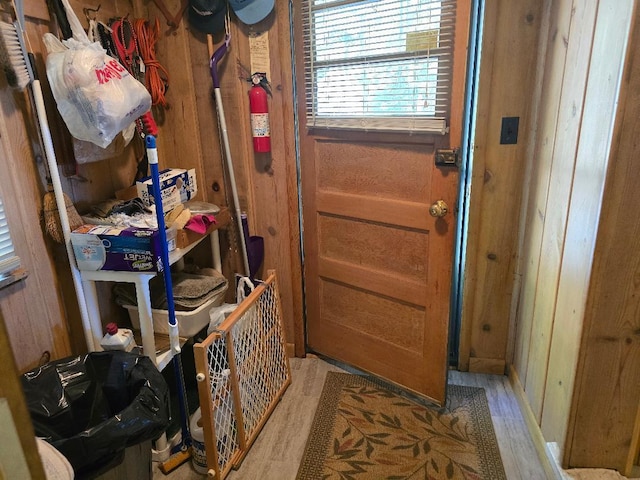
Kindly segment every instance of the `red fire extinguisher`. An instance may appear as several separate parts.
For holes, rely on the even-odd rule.
[[[270,142],[270,133],[268,107],[268,99],[269,85],[264,74],[258,73],[251,76],[252,87],[249,92],[251,120],[251,126],[253,139],[254,151],[258,153],[270,152],[271,147]]]

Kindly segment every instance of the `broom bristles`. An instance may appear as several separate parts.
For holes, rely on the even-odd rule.
[[[44,198],[44,218],[46,231],[51,236],[53,240],[59,243],[64,243],[64,234],[54,193],[49,191]],[[84,222],[68,196],[64,193],[64,199],[71,232],[84,224]]]
[[[0,21],[0,63],[6,75],[8,84],[14,88],[22,90],[31,82],[31,76],[20,40],[16,24],[11,24],[4,21]]]

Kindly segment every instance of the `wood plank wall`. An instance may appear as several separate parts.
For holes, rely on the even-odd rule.
[[[297,202],[297,179],[293,130],[293,90],[290,61],[288,5],[279,5],[265,21],[251,29],[232,22],[233,44],[221,67],[222,88],[233,159],[235,165],[242,210],[248,211],[251,233],[265,237],[266,255],[263,269],[278,268],[287,339],[291,353],[304,354],[302,291]],[[0,299],[20,371],[36,366],[45,350],[54,358],[87,351],[64,249],[43,236],[41,225],[32,220],[40,216],[44,188],[33,159],[36,142],[32,120],[22,113],[28,103],[25,96],[17,96],[2,84],[3,128],[3,154],[8,160],[13,181],[2,182],[17,250],[31,274],[27,280],[0,292]],[[198,198],[222,205],[226,204],[225,185],[221,157],[221,145],[208,65],[209,59],[205,35],[190,29],[185,17],[177,29],[170,29],[152,2],[117,0],[100,4],[98,18],[105,21],[114,16],[144,17],[161,20],[161,37],[156,48],[160,62],[169,69],[171,79],[168,97],[170,108],[165,112],[153,109],[159,125],[159,167],[196,167],[199,186]],[[78,159],[90,156],[79,154],[78,142],[71,139],[55,107],[45,75],[42,34],[54,28],[44,4],[27,4],[27,23],[42,82],[64,189],[80,211],[84,213],[92,204],[111,198],[116,191],[132,184],[140,151],[131,145],[112,158],[96,162],[73,164],[74,148]],[[253,154],[249,130],[248,83],[238,78],[238,64],[250,65],[248,35],[268,29],[271,61],[270,79],[273,93],[271,101],[272,152],[258,158]],[[111,301],[110,284],[98,283],[103,321],[126,321],[126,312]],[[237,234],[223,235],[225,273],[239,270],[235,256]],[[76,0],[71,0],[72,7],[86,27],[82,7],[97,8],[97,4]],[[170,12],[177,12],[180,1],[166,1]],[[30,158],[26,163],[19,160],[26,155]]]
[[[230,49],[219,65],[220,87],[241,207],[248,215],[250,233],[265,238],[265,260],[262,271],[272,268],[277,270],[287,339],[290,351],[300,356],[304,354],[302,290],[298,216],[298,189],[295,152],[293,109],[293,89],[290,59],[289,16],[288,6],[285,2],[277,4],[274,10],[265,20],[251,27],[232,20]],[[221,140],[212,91],[206,35],[189,27],[186,18],[175,32],[164,35],[158,46],[160,61],[171,66],[173,107],[167,114],[167,123],[161,127],[162,136],[171,138],[164,158],[180,159],[183,163],[197,162],[202,171],[200,184],[204,198],[225,205],[225,183],[222,165]],[[251,63],[249,37],[267,31],[271,71],[267,73],[272,92],[270,104],[271,153],[254,154],[250,130],[248,97],[249,85],[240,73],[240,66],[249,71]],[[183,126],[187,120],[172,114],[176,108],[189,112],[192,119],[186,131],[174,128],[176,122]],[[237,236],[231,228],[228,244],[233,251]],[[150,19],[160,14],[152,5],[146,5]],[[175,0],[165,2],[171,12],[177,9],[180,2]],[[198,151],[184,152],[190,142],[199,144]],[[221,44],[222,35],[214,35],[215,48]],[[241,268],[237,261],[228,265],[237,271]]]
[[[54,358],[59,358],[71,354],[71,350],[66,313],[60,287],[61,283],[56,272],[59,263],[57,259],[66,257],[65,251],[44,235],[42,216],[43,196],[46,190],[40,173],[43,154],[35,134],[35,119],[27,93],[10,90],[3,74],[0,79],[0,160],[3,172],[0,189],[7,215],[15,250],[28,274],[26,278],[0,291],[0,309],[4,317],[16,364],[19,371],[24,371],[37,366],[46,351]],[[48,29],[46,12],[39,9],[29,9],[28,36],[34,39]],[[43,67],[40,56],[37,65]]]
[[[624,32],[624,18],[639,19],[628,11],[637,1],[487,0],[475,146],[460,362],[460,368],[501,374],[511,360],[547,440],[562,442],[566,431],[565,465],[590,466],[615,450],[616,467],[627,468],[639,450],[637,339],[637,252],[628,248],[640,229],[634,216],[625,214],[640,205],[635,186],[638,124],[638,48],[628,59],[614,142],[613,167],[607,181],[594,267],[590,270],[608,144],[602,126],[613,113],[611,99],[600,94],[610,91],[617,60],[608,47]],[[265,268],[278,269],[289,350],[304,355],[303,309],[298,217],[298,192],[293,121],[288,2],[279,2],[273,14],[253,28],[231,23],[232,47],[220,68],[223,97],[242,208],[248,212],[251,232],[266,238]],[[23,371],[37,365],[45,349],[56,359],[85,349],[64,249],[52,243],[34,219],[40,218],[44,189],[37,160],[38,149],[26,96],[12,92],[0,78],[0,153],[9,173],[0,183],[0,189],[7,205],[16,248],[30,274],[27,279],[0,292],[0,310],[4,315],[18,370]],[[161,19],[162,34],[157,47],[160,61],[170,69],[169,111],[155,113],[160,125],[159,150],[161,166],[196,167],[199,180],[199,198],[225,205],[226,191],[205,34],[191,30],[185,18],[176,30],[169,29],[153,3],[142,0],[113,0],[101,5],[100,18],[130,14]],[[81,211],[132,183],[137,155],[132,146],[110,160],[74,165],[68,161],[75,146],[65,131],[44,80],[45,92],[65,189]],[[268,30],[270,55],[272,154],[253,155],[249,130],[247,83],[239,77],[238,64],[249,67],[249,35]],[[44,60],[41,36],[51,25],[43,2],[27,2],[28,29],[43,79]],[[517,145],[499,145],[500,121],[505,116],[520,116],[520,133]],[[223,236],[225,271],[238,269],[233,230]],[[110,303],[108,284],[101,287],[101,305],[109,318],[125,314]],[[70,2],[82,18],[82,6],[97,7],[78,0]],[[581,351],[573,404],[573,371]],[[179,0],[167,0],[169,11],[178,11]],[[605,444],[611,426],[620,430]],[[593,41],[606,48],[591,53]],[[583,317],[587,330],[579,340]]]
[[[232,14],[230,49],[219,65],[220,87],[241,209],[248,214],[250,232],[265,239],[265,260],[262,271],[273,268],[278,270],[286,335],[290,350],[298,355],[304,355],[302,291],[297,201],[298,195],[293,119],[293,87],[290,61],[289,14],[287,4],[279,4],[264,21],[250,27],[239,23]],[[225,178],[229,176],[223,167],[222,142],[209,67],[209,57],[206,35],[190,27],[186,14],[177,29],[169,28],[157,7],[151,2],[135,0],[131,11],[137,16],[151,19],[160,18],[161,35],[156,48],[159,61],[169,70],[170,84],[167,96],[170,107],[163,113],[154,110],[159,121],[158,153],[161,167],[196,168],[199,189],[198,198],[224,206],[231,198]],[[240,73],[240,66],[250,70],[249,36],[268,31],[271,70],[268,75],[273,94],[270,100],[271,153],[254,154],[250,132],[248,96],[249,85]],[[241,269],[238,253],[238,237],[236,228],[228,228],[222,240],[225,251],[223,268],[228,275]],[[167,0],[165,4],[170,12],[178,12],[181,1]],[[222,43],[223,34],[215,34],[213,40],[216,48]],[[131,162],[124,167],[131,170]]]
[[[615,113],[619,76],[623,63],[624,49],[634,2],[618,2],[610,0],[576,1],[553,1],[545,11],[540,46],[546,53],[538,62],[538,69],[543,72],[541,93],[536,102],[540,104],[532,127],[537,131],[529,161],[527,212],[521,227],[522,249],[518,273],[522,276],[514,308],[515,342],[513,363],[530,408],[547,442],[556,442],[565,453],[565,467],[571,454],[571,434],[568,430],[572,409],[576,365],[580,354],[585,355],[585,343],[580,342],[587,298],[597,298],[608,293],[589,286],[594,248],[598,232],[600,203],[609,156],[611,129]],[[612,448],[606,448],[604,423],[600,423],[603,429],[584,438],[593,455],[588,459],[583,455],[570,466],[618,468]],[[631,386],[625,381],[619,401],[639,404],[626,390]],[[611,377],[594,366],[588,378],[603,380]],[[585,399],[602,396],[593,393],[602,390],[593,381],[591,393],[582,395]],[[589,424],[603,417],[592,410]],[[595,452],[600,452],[602,461],[598,466],[594,461]],[[576,431],[581,431],[585,417],[576,422]],[[628,430],[620,434],[628,442],[630,437]],[[620,286],[607,277],[607,285]],[[626,416],[631,428],[635,417]],[[606,423],[608,430],[616,423]]]
[[[520,212],[521,192],[529,133],[529,117],[532,106],[532,93],[534,89],[536,50],[541,17],[541,2],[534,0],[509,1],[505,0],[487,0],[486,5],[478,96],[478,114],[474,146],[467,257],[467,270],[465,274],[459,366],[461,370],[505,374],[511,296],[516,264],[517,233]],[[520,117],[518,142],[514,145],[499,145],[502,117]]]
[[[640,48],[640,16],[638,2],[601,2],[601,9],[617,9],[604,11],[603,15],[609,14],[608,30],[626,30],[623,18],[632,19],[633,23],[617,106],[609,166],[604,187],[598,232],[584,318],[584,326],[580,344],[580,359],[577,372],[572,412],[564,458],[565,465],[614,468],[628,476],[637,457],[640,434],[640,332],[640,251],[637,247],[640,233],[640,218],[636,213],[640,207],[639,174],[637,163],[640,147],[638,140],[640,129]],[[607,40],[597,52],[602,56],[611,55],[611,38],[607,35]],[[602,25],[603,35],[607,26]]]
[[[566,432],[566,421],[571,411],[571,400],[577,353],[580,349],[578,334],[582,329],[586,298],[592,294],[588,292],[591,259],[595,242],[600,235],[596,229],[599,221],[603,186],[607,165],[610,161],[611,130],[614,120],[621,72],[623,67],[625,48],[634,1],[601,0],[598,4],[584,97],[582,119],[575,161],[570,205],[564,235],[564,246],[557,289],[557,296],[549,356],[549,363],[543,402],[542,429],[550,441],[557,441],[562,448]]]
[[[548,57],[545,63],[544,96],[541,100],[544,116],[540,119],[536,150],[531,160],[536,164],[532,177],[535,186],[530,192],[526,237],[527,251],[523,258],[525,279],[520,301],[515,365],[535,416],[541,423],[542,409],[547,372],[543,366],[547,364],[551,345],[551,339],[567,218],[583,110],[583,102],[597,7],[597,2],[568,2],[554,2],[549,21]]]

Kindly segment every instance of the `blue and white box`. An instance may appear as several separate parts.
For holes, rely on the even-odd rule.
[[[71,232],[70,237],[77,264],[79,270],[97,271],[102,270],[139,272],[157,272],[162,271],[162,263],[161,259],[162,247],[159,233],[157,229],[130,227],[126,228],[103,225],[84,225]]]
[[[188,170],[171,168],[159,172],[159,177],[163,208],[164,212],[168,212],[180,204],[196,197],[197,189],[195,169]],[[136,183],[138,197],[142,199],[143,203],[147,206],[154,204],[152,177],[149,176],[144,178]]]

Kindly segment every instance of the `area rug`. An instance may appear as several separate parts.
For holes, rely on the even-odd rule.
[[[444,408],[432,407],[416,402],[388,389],[373,379],[356,375],[329,372],[323,390],[296,480],[359,480],[366,479],[411,480],[422,479],[506,480],[485,393],[483,388],[449,385],[447,403]]]

